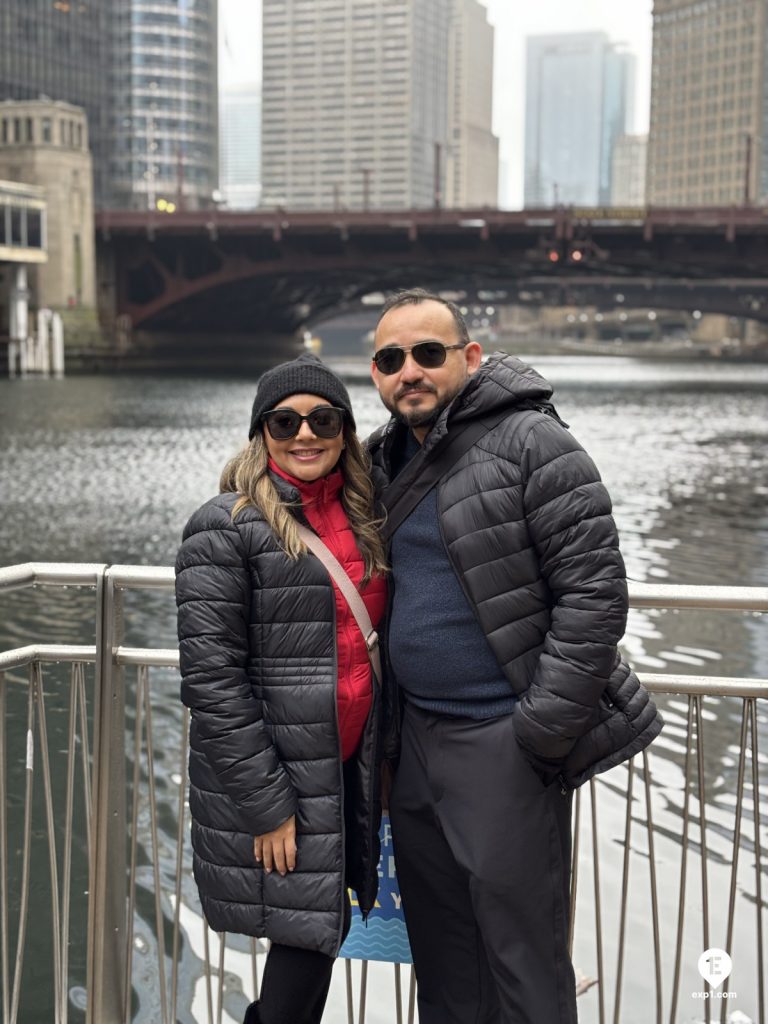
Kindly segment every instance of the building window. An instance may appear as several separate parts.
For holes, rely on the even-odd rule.
[[[42,218],[40,210],[27,209],[27,245],[31,247],[40,248],[42,245]]]
[[[25,119],[25,141],[30,143],[34,141],[34,133],[33,120],[30,116]]]
[[[22,212],[20,208],[11,207],[11,237],[10,239],[11,245],[23,245],[22,222]]]
[[[50,117],[42,117],[42,143],[52,143],[52,122]]]

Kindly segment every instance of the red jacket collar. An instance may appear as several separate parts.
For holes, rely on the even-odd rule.
[[[337,498],[343,486],[343,475],[340,469],[336,469],[326,476],[311,482],[299,480],[278,467],[270,456],[268,463],[269,470],[282,478],[298,490],[303,504],[324,504]]]

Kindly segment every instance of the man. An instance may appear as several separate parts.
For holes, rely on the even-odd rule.
[[[376,330],[372,378],[393,420],[369,439],[377,488],[388,509],[396,508],[436,459],[448,460],[436,484],[395,528],[391,538],[392,599],[388,630],[388,662],[402,702],[401,749],[390,804],[397,871],[418,984],[420,1024],[576,1024],[575,980],[568,950],[571,791],[564,778],[573,746],[606,714],[599,701],[617,664],[617,644],[625,629],[628,590],[609,498],[594,465],[548,404],[552,389],[532,368],[498,352],[483,362],[457,307],[419,289],[397,295],[385,305]]]

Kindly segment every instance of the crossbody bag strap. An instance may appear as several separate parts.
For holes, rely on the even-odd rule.
[[[380,532],[387,542],[398,528],[447,471],[479,440],[501,421],[509,416],[509,409],[499,413],[472,421],[463,428],[451,433],[431,451],[420,451],[410,461],[399,475],[381,492],[380,501],[388,514]]]
[[[351,579],[329,548],[314,532],[298,522],[297,527],[301,539],[322,563],[338,587],[346,601],[364,638],[376,682],[381,686],[382,670],[378,635],[373,626],[367,609],[361,596]]]

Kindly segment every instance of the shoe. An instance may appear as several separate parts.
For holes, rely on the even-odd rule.
[[[246,1011],[243,1024],[260,1024],[259,1004],[257,1000],[249,1005]]]

